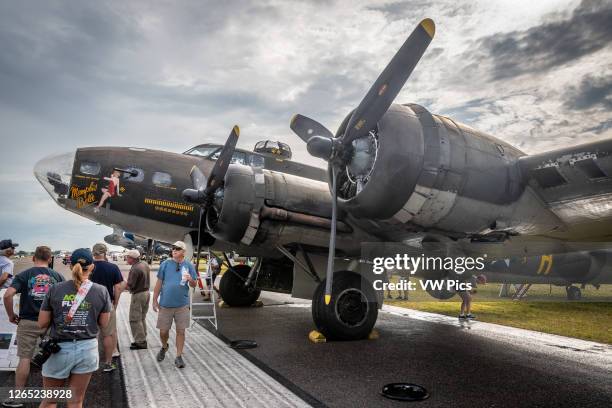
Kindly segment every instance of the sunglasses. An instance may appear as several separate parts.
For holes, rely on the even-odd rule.
[[[177,247],[172,247],[172,250],[176,251],[180,251],[184,249],[183,248]]]

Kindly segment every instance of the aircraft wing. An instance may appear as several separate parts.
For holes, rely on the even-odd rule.
[[[612,139],[557,150],[535,155],[520,157],[519,162],[521,171],[530,186],[550,209],[554,213],[569,227],[584,224],[588,225],[606,220],[612,220],[612,157],[609,153],[612,149]],[[609,221],[605,228],[611,227]],[[589,234],[594,235],[592,229]],[[583,233],[575,236],[587,235]]]

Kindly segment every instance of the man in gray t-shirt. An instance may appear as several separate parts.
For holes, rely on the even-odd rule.
[[[107,313],[111,311],[112,305],[108,291],[104,286],[94,283],[76,312],[71,322],[67,324],[65,322],[66,316],[75,300],[77,290],[73,280],[62,282],[51,286],[41,306],[41,310],[52,312],[53,323],[51,326],[50,337],[56,339],[89,339],[96,338],[98,334],[98,316],[102,313]]]

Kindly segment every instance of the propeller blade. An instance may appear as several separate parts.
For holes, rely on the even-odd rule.
[[[235,124],[212,170],[206,186],[206,195],[208,195],[215,191],[221,184],[224,180],[226,174],[237,143],[240,132],[239,127]]]
[[[204,189],[206,186],[206,177],[199,168],[195,165],[191,168],[190,176],[192,183],[194,189]]]
[[[334,137],[331,131],[330,131],[324,126],[315,120],[300,114],[297,114],[292,117],[290,124],[290,128],[305,142],[308,142],[309,139],[314,136],[321,136],[327,138],[332,138]]]
[[[324,300],[326,305],[330,305],[331,299],[333,278],[336,237],[337,213],[337,171],[332,167],[332,216],[328,257]]]
[[[435,33],[435,23],[430,19],[423,19],[410,35],[374,83],[353,114],[347,126],[342,142],[345,147],[356,139],[367,135],[385,113],[402,88],[430,43]]]

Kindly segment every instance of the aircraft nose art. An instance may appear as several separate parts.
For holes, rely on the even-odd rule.
[[[56,202],[63,206],[68,195],[75,156],[76,152],[71,152],[51,155],[44,158],[37,162],[34,167],[34,175],[39,182]]]

